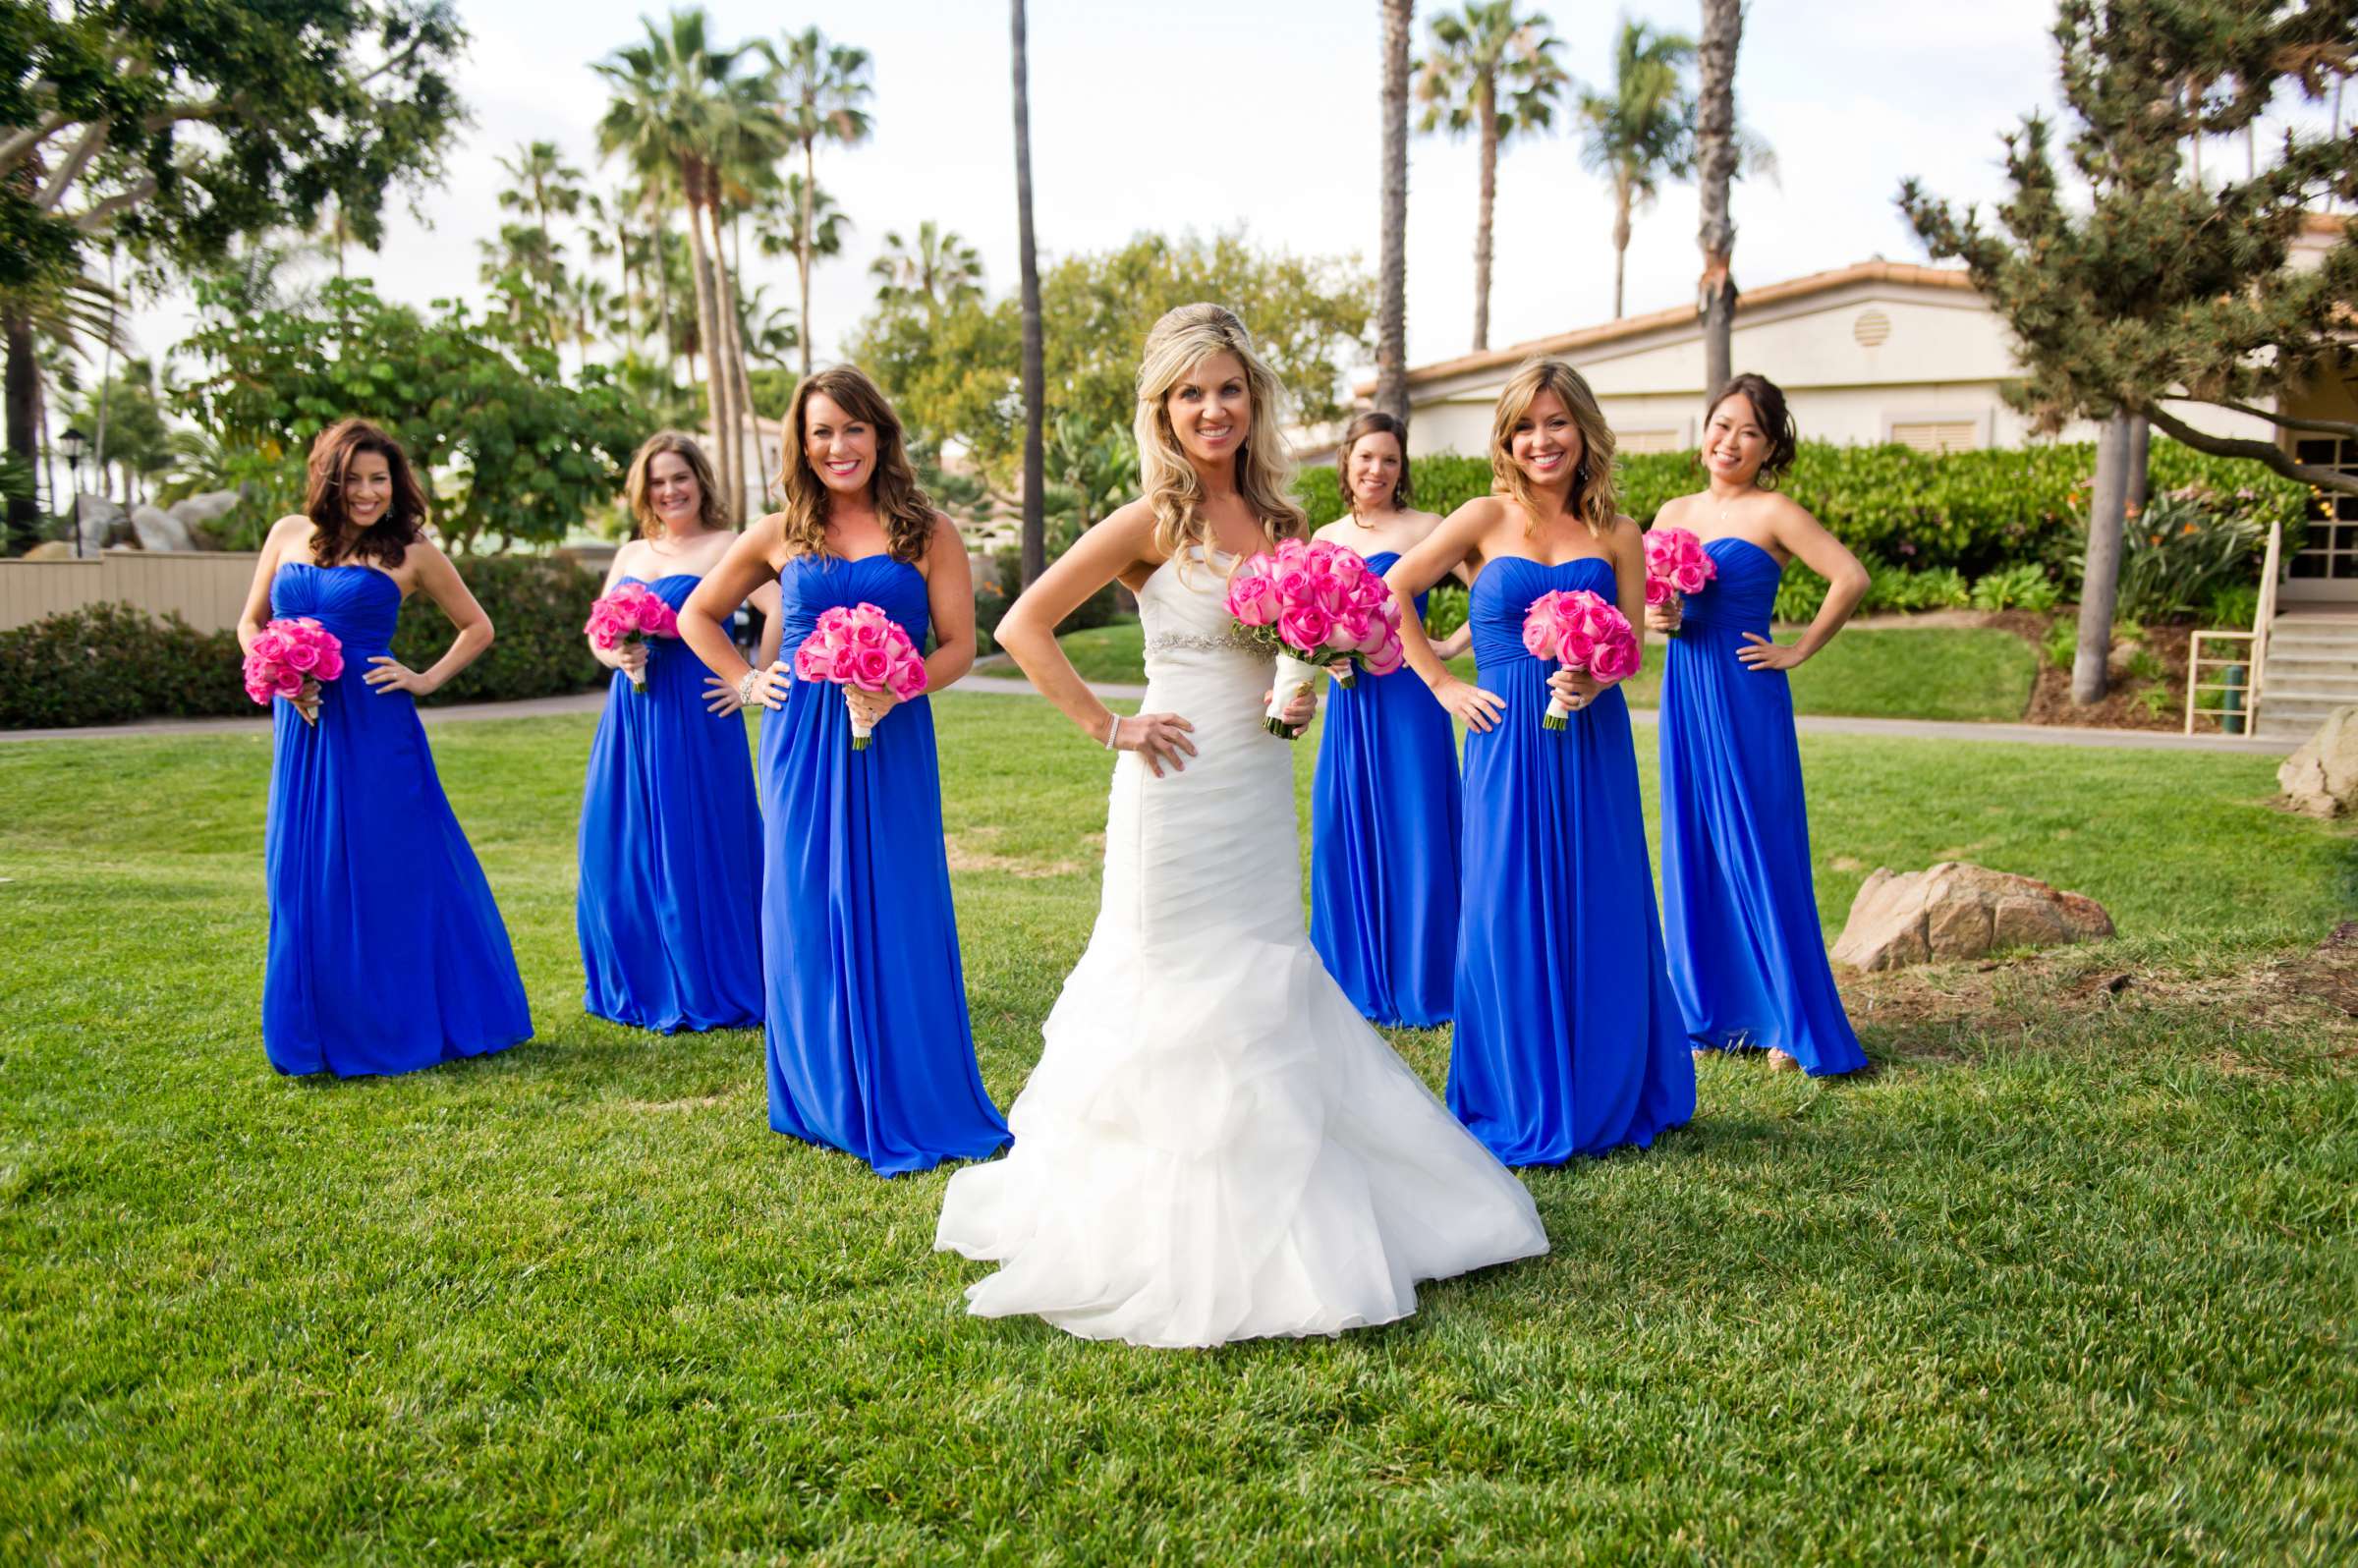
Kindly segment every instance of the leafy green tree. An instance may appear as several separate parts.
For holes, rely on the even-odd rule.
[[[2043,431],[2082,419],[2105,420],[2083,581],[2073,698],[2088,702],[2104,697],[2135,419],[2206,454],[2245,458],[2323,489],[2358,493],[2358,475],[2299,461],[2278,442],[2216,436],[2189,422],[2170,403],[2200,402],[2297,431],[2358,438],[2358,423],[2296,417],[2284,411],[2305,387],[2348,365],[2347,324],[2358,306],[2358,248],[2348,230],[2314,267],[2293,265],[2293,243],[2321,198],[2358,198],[2358,136],[2285,134],[2271,159],[2242,181],[2206,186],[2183,166],[2190,140],[2247,133],[2280,93],[2320,99],[2358,65],[2358,2],[2333,0],[2256,7],[2184,0],[2061,0],[2053,31],[2071,129],[2061,150],[2086,196],[2071,192],[2056,161],[2056,127],[2035,114],[2004,139],[2008,192],[1991,225],[1906,181],[1898,201],[1932,255],[1964,259],[1975,286],[2009,326],[2025,374],[2009,394]]]
[[[98,386],[83,392],[65,411],[69,420],[91,435],[91,456],[98,470],[97,488],[129,505],[140,500],[153,479],[171,469],[174,453],[156,369],[149,361],[131,360]]]
[[[870,266],[870,275],[878,280],[877,301],[887,308],[907,305],[923,311],[929,320],[937,319],[943,309],[982,296],[983,271],[980,253],[956,232],[942,229],[931,219],[921,221],[913,240],[906,240],[896,231],[885,232],[882,252]]]
[[[1557,100],[1570,80],[1554,56],[1561,45],[1544,12],[1518,16],[1514,0],[1468,0],[1461,10],[1432,20],[1431,49],[1419,68],[1415,94],[1426,107],[1418,128],[1428,134],[1446,129],[1452,136],[1476,135],[1480,151],[1478,212],[1475,240],[1476,296],[1473,348],[1488,348],[1496,171],[1499,154],[1511,142],[1549,128]]]
[[[801,148],[804,162],[800,192],[800,221],[795,230],[801,290],[799,318],[803,329],[801,371],[807,377],[813,368],[809,279],[817,249],[815,147],[822,141],[849,147],[868,139],[872,123],[865,105],[872,93],[867,50],[828,41],[816,27],[787,36],[775,57],[779,65],[783,119],[792,141]]]
[[[162,269],[199,264],[225,255],[235,240],[289,226],[307,232],[330,202],[362,244],[377,243],[384,197],[398,188],[428,189],[465,115],[448,73],[465,39],[449,0],[90,0],[69,7],[13,3],[0,14],[0,334],[6,353],[7,448],[28,463],[36,454],[33,315],[80,278],[92,244],[119,239],[142,261]],[[10,500],[11,527],[28,522],[28,502]]]
[[[508,341],[500,325],[476,318],[464,303],[441,301],[425,312],[382,301],[365,280],[328,283],[316,311],[268,310],[240,318],[213,311],[186,345],[207,367],[184,399],[187,412],[221,450],[213,463],[222,479],[255,482],[269,513],[251,512],[241,521],[256,532],[300,496],[302,463],[312,438],[327,424],[356,414],[375,420],[406,445],[433,497],[435,528],[455,550],[559,540],[615,493],[629,455],[649,424],[648,411],[600,364],[586,365],[575,385],[564,382],[554,354],[533,342]]]

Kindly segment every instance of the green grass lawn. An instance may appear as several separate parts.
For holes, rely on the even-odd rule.
[[[2018,721],[2026,710],[2037,670],[2037,654],[2020,637],[1997,629],[1895,629],[1848,630],[1789,676],[1797,713],[1984,721]],[[1090,681],[1136,684],[1145,681],[1141,626],[1134,620],[1065,635],[1060,641],[1078,670]],[[1647,708],[1657,702],[1663,648],[1657,641],[1649,646],[1646,667],[1624,684],[1629,701]],[[1462,676],[1476,678],[1470,656],[1452,665]],[[993,677],[1021,679],[1011,666],[986,672]]]
[[[257,1036],[265,740],[248,735],[0,746],[0,1561],[1640,1561],[2316,1562],[2347,1552],[2358,1511],[2357,1028],[2282,984],[2285,967],[2358,904],[2349,833],[2269,810],[2271,758],[1805,737],[1821,905],[1830,933],[1867,869],[1962,855],[2094,893],[2114,913],[2119,940],[2033,959],[1845,980],[1876,1073],[1822,1085],[1725,1060],[1703,1070],[1698,1121],[1648,1152],[1525,1173],[1555,1244],[1546,1259],[1427,1288],[1413,1319],[1336,1340],[1151,1353],[962,1315],[960,1289],[983,1267],[929,1250],[944,1175],[890,1180],[767,1131],[758,1035],[651,1037],[585,1018],[572,923],[574,819],[589,718],[452,723],[433,732],[437,758],[513,931],[540,1035],[525,1048],[394,1081],[287,1081],[268,1071]],[[982,1070],[1003,1104],[1037,1058],[1039,1026],[1093,919],[1107,759],[1039,702],[956,694],[939,700],[947,826]],[[1446,1036],[1404,1032],[1394,1042],[1437,1087]]]

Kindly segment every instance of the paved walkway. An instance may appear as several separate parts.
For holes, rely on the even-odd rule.
[[[2292,746],[2249,737],[2187,737],[2177,733],[2037,725],[1802,715],[1796,722],[1802,733],[1874,736],[2105,749],[2287,755]],[[0,742],[199,735],[268,735],[272,722],[260,715],[253,717],[140,721],[117,726],[36,730],[0,730]],[[477,720],[595,713],[603,704],[606,694],[601,690],[555,698],[421,708],[421,715],[429,726]],[[1029,682],[981,674],[957,686],[956,692],[1005,697],[1035,696]],[[1092,688],[1104,700],[1137,700],[1144,696],[1145,686],[1100,682]],[[1651,726],[1657,716],[1652,709],[1631,709],[1634,721]]]

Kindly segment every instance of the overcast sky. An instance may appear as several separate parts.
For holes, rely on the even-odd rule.
[[[1209,232],[1241,225],[1263,247],[1375,258],[1378,222],[1379,83],[1377,0],[1034,0],[1029,15],[1036,218],[1043,257],[1116,246],[1142,230]],[[1738,77],[1741,116],[1776,149],[1781,181],[1738,186],[1736,278],[1749,287],[1868,258],[1925,259],[1892,204],[1900,179],[1913,173],[1940,194],[1986,202],[1997,194],[1998,134],[2054,97],[2050,0],[1754,0]],[[1015,228],[1007,6],[990,0],[826,1],[793,7],[714,0],[712,37],[723,43],[811,24],[872,53],[874,136],[858,149],[821,151],[818,177],[855,222],[845,255],[817,269],[813,309],[820,357],[830,357],[873,297],[867,269],[884,235],[931,217],[979,247],[994,296],[1015,284]],[[459,0],[473,42],[458,80],[476,120],[420,218],[396,215],[382,253],[351,259],[399,299],[479,294],[477,241],[497,233],[498,155],[530,140],[553,140],[601,186],[619,181],[620,166],[597,164],[593,129],[607,96],[590,64],[639,35],[644,5],[621,0]],[[1562,132],[1508,149],[1498,181],[1491,344],[1499,346],[1595,322],[1611,314],[1610,198],[1604,184],[1581,170],[1576,140]],[[1470,347],[1477,153],[1471,141],[1412,138],[1408,278],[1411,361],[1454,356]],[[1680,187],[1639,218],[1629,257],[1627,309],[1635,313],[1691,301],[1698,267],[1694,191]],[[1604,78],[1619,15],[1692,30],[1700,20],[1694,3],[1556,4],[1546,6],[1576,80]],[[139,335],[151,353],[181,335],[185,311],[168,300],[142,310]],[[748,260],[774,302],[793,298],[792,265]],[[1431,5],[1419,6],[1417,49],[1425,45]]]

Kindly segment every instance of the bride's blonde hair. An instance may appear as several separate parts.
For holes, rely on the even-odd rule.
[[[1246,371],[1252,422],[1234,460],[1236,488],[1270,539],[1301,536],[1309,531],[1306,512],[1290,493],[1296,464],[1282,433],[1287,397],[1274,373],[1257,353],[1249,333],[1234,312],[1216,304],[1199,303],[1173,308],[1158,319],[1149,333],[1138,376],[1134,432],[1140,458],[1143,492],[1154,518],[1153,543],[1162,555],[1179,558],[1190,544],[1209,548],[1208,529],[1202,515],[1203,485],[1174,431],[1166,406],[1169,393],[1197,365],[1220,352],[1234,356]]]

